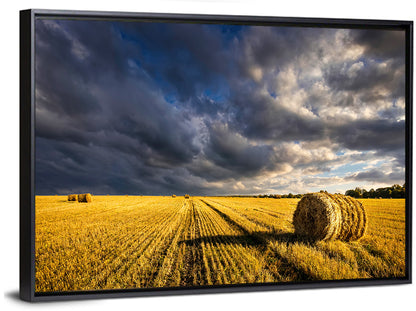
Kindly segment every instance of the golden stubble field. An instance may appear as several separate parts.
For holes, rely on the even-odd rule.
[[[342,242],[338,241],[314,243],[302,240],[293,234],[292,216],[299,199],[199,197],[184,198],[136,196],[94,196],[92,203],[68,202],[66,196],[36,196],[36,292],[166,287],[253,283],[345,279],[403,277],[405,273],[405,199],[362,199],[368,215],[368,227],[366,235],[357,242]]]

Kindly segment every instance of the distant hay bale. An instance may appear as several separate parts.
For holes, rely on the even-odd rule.
[[[184,197],[186,198],[184,199],[189,199],[191,197],[187,194],[186,193]]]
[[[339,194],[319,193],[310,193],[303,196],[299,202],[293,216],[293,224],[295,228],[295,233],[304,236],[308,237],[314,240],[332,240],[351,241],[360,239],[364,235],[367,225],[367,218],[365,210],[362,204],[355,199],[351,197]]]
[[[172,198],[176,198],[176,195],[174,194],[172,194]]]
[[[68,201],[77,201],[78,199],[78,195],[76,194],[71,194],[69,195],[68,196]]]
[[[83,202],[88,203],[92,202],[92,197],[90,193],[86,193],[84,194],[79,194],[78,197],[78,202]]]

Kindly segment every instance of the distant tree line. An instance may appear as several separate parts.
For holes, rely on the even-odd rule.
[[[365,188],[356,187],[355,189],[347,190],[344,195],[350,196],[356,198],[405,198],[405,184],[402,186],[396,184],[390,187],[380,188],[375,190],[371,188],[368,192]],[[248,195],[229,195],[224,197],[237,197],[266,198],[278,199],[285,198],[302,198],[303,194],[294,194],[291,193],[287,194],[270,194]],[[324,189],[319,191],[323,193],[328,193]]]
[[[347,190],[344,194],[355,198],[405,198],[405,184],[403,184],[403,186],[396,184],[390,187],[380,188],[379,188],[375,190],[371,189],[368,191],[365,189],[357,187],[355,189]]]
[[[287,198],[302,198],[303,194],[294,194],[290,193],[288,194],[281,194],[283,195],[277,194],[264,194],[256,196],[253,197],[262,198],[272,198],[276,199]]]
[[[270,198],[274,199],[289,198],[302,198],[303,194],[294,194],[290,193],[288,194],[281,194],[283,195],[277,194],[268,194],[250,195],[234,195],[224,196],[226,197],[230,197],[249,198]]]

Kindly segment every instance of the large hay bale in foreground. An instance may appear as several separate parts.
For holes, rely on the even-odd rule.
[[[367,225],[367,218],[365,210],[362,204],[355,199],[351,197],[339,194],[319,193],[311,193],[303,196],[299,202],[293,216],[293,224],[295,228],[295,233],[316,240],[334,240],[351,241],[360,239],[364,235]]]
[[[77,201],[78,199],[78,195],[76,194],[71,194],[69,195],[68,196],[68,201]]]
[[[87,193],[83,194],[78,194],[78,202],[83,202],[88,203],[92,202],[92,197],[90,193]]]

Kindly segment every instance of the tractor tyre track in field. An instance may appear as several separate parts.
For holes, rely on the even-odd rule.
[[[188,228],[185,240],[193,242],[189,243],[182,243],[185,245],[184,264],[184,272],[181,276],[180,286],[195,286],[202,285],[206,284],[206,269],[203,263],[203,253],[202,246],[198,243],[194,242],[201,237],[200,231],[200,227],[197,210],[197,205],[196,207],[192,198],[189,203],[189,209],[191,220],[191,224]]]
[[[210,205],[212,208],[212,204],[213,203],[217,204],[221,206],[226,209],[228,209],[232,211],[238,215],[242,218],[243,218],[254,224],[259,226],[267,230],[273,230],[273,227],[263,222],[259,221],[259,220],[248,215],[243,213],[239,210],[230,206],[226,205],[223,204],[214,200],[212,200],[210,201],[212,202]],[[204,203],[209,204],[205,201],[203,199]],[[224,215],[226,215],[225,212]]]

